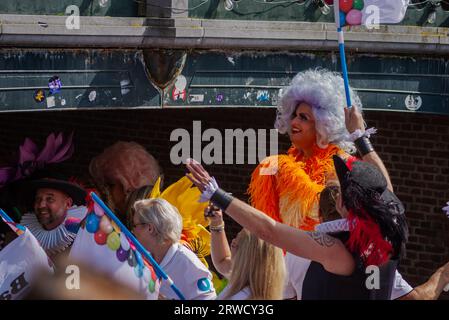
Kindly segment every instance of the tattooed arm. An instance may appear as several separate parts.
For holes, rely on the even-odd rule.
[[[242,226],[255,234],[262,239],[293,254],[322,264],[325,269],[330,272],[341,275],[348,275],[352,274],[355,267],[355,263],[353,258],[341,241],[326,234],[315,232],[305,232],[281,223],[277,222],[260,211],[237,199],[234,199],[225,212]]]
[[[262,212],[235,198],[232,198],[230,203],[222,204],[227,206],[226,213],[242,226],[262,239],[293,254],[322,264],[325,269],[330,272],[341,275],[348,275],[352,274],[355,267],[355,263],[353,258],[344,245],[338,240],[327,235],[318,233],[308,233],[278,222],[269,217]],[[208,189],[213,184],[213,180],[205,169],[200,164],[193,161],[189,161],[186,166],[190,172],[187,176],[202,192]]]

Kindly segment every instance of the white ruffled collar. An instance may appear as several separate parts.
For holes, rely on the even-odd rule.
[[[87,213],[87,208],[83,206],[78,207],[74,206],[67,211],[66,220],[53,230],[45,230],[38,221],[36,216],[32,211],[23,215],[21,222],[23,226],[27,227],[47,253],[51,256],[61,252],[68,248],[73,242],[77,234],[67,229],[68,225],[68,222],[73,223],[73,221],[68,218],[73,218],[80,221],[84,218]]]
[[[346,231],[349,231],[349,223],[347,219],[340,219],[323,223],[322,223],[316,226],[315,231],[323,233],[334,233]]]

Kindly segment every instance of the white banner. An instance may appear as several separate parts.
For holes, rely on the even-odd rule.
[[[37,271],[46,271],[53,272],[52,264],[44,251],[30,231],[27,228],[26,231],[11,242],[4,249],[0,251],[0,300],[16,300],[24,298],[30,289],[30,285],[34,280]]]
[[[96,270],[104,273],[111,277],[116,281],[142,294],[149,300],[157,300],[159,294],[160,280],[156,278],[154,271],[143,265],[141,256],[131,248],[129,243],[126,237],[115,230],[112,231],[107,235],[100,230],[93,233],[88,232],[86,227],[81,227],[73,244],[70,253],[70,259],[74,261],[78,261]],[[107,217],[103,216],[103,220]]]
[[[369,21],[371,15],[372,17],[377,7],[379,11],[379,24],[393,24],[400,23],[404,18],[409,4],[409,0],[364,0],[365,5],[363,11],[362,20],[362,24],[367,24]]]
[[[334,11],[337,27],[345,25],[364,25],[370,29],[381,24],[394,24],[399,23],[404,19],[410,0],[376,0],[350,1],[342,0],[338,1],[334,0]]]

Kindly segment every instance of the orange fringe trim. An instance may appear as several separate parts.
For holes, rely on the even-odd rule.
[[[290,148],[287,155],[279,155],[266,158],[253,172],[248,190],[251,205],[262,211],[277,221],[308,231],[314,230],[319,221],[318,205],[319,193],[324,189],[326,181],[336,178],[332,156],[345,154],[343,150],[334,145],[330,145],[325,149],[315,147],[313,156],[305,160],[302,154],[294,147]]]

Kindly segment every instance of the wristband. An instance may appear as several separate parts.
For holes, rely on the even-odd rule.
[[[224,223],[223,223],[218,226],[209,226],[209,230],[212,232],[220,232],[224,231],[224,227],[225,227]]]
[[[374,152],[374,149],[368,137],[364,136],[362,136],[354,141],[354,143],[358,151],[362,157],[369,153]]]
[[[200,197],[199,203],[200,202],[206,202],[210,201],[211,198],[214,193],[219,187],[214,177],[212,177],[210,181],[209,180],[203,191]]]
[[[212,203],[218,207],[223,211],[227,211],[226,210],[232,201],[233,199],[232,195],[226,192],[220,188],[218,188],[214,193],[210,199]]]
[[[370,136],[375,134],[377,133],[377,129],[375,128],[370,128],[363,131],[360,129],[358,129],[353,132],[349,135],[349,139],[354,142],[356,140],[364,136],[370,138]]]

